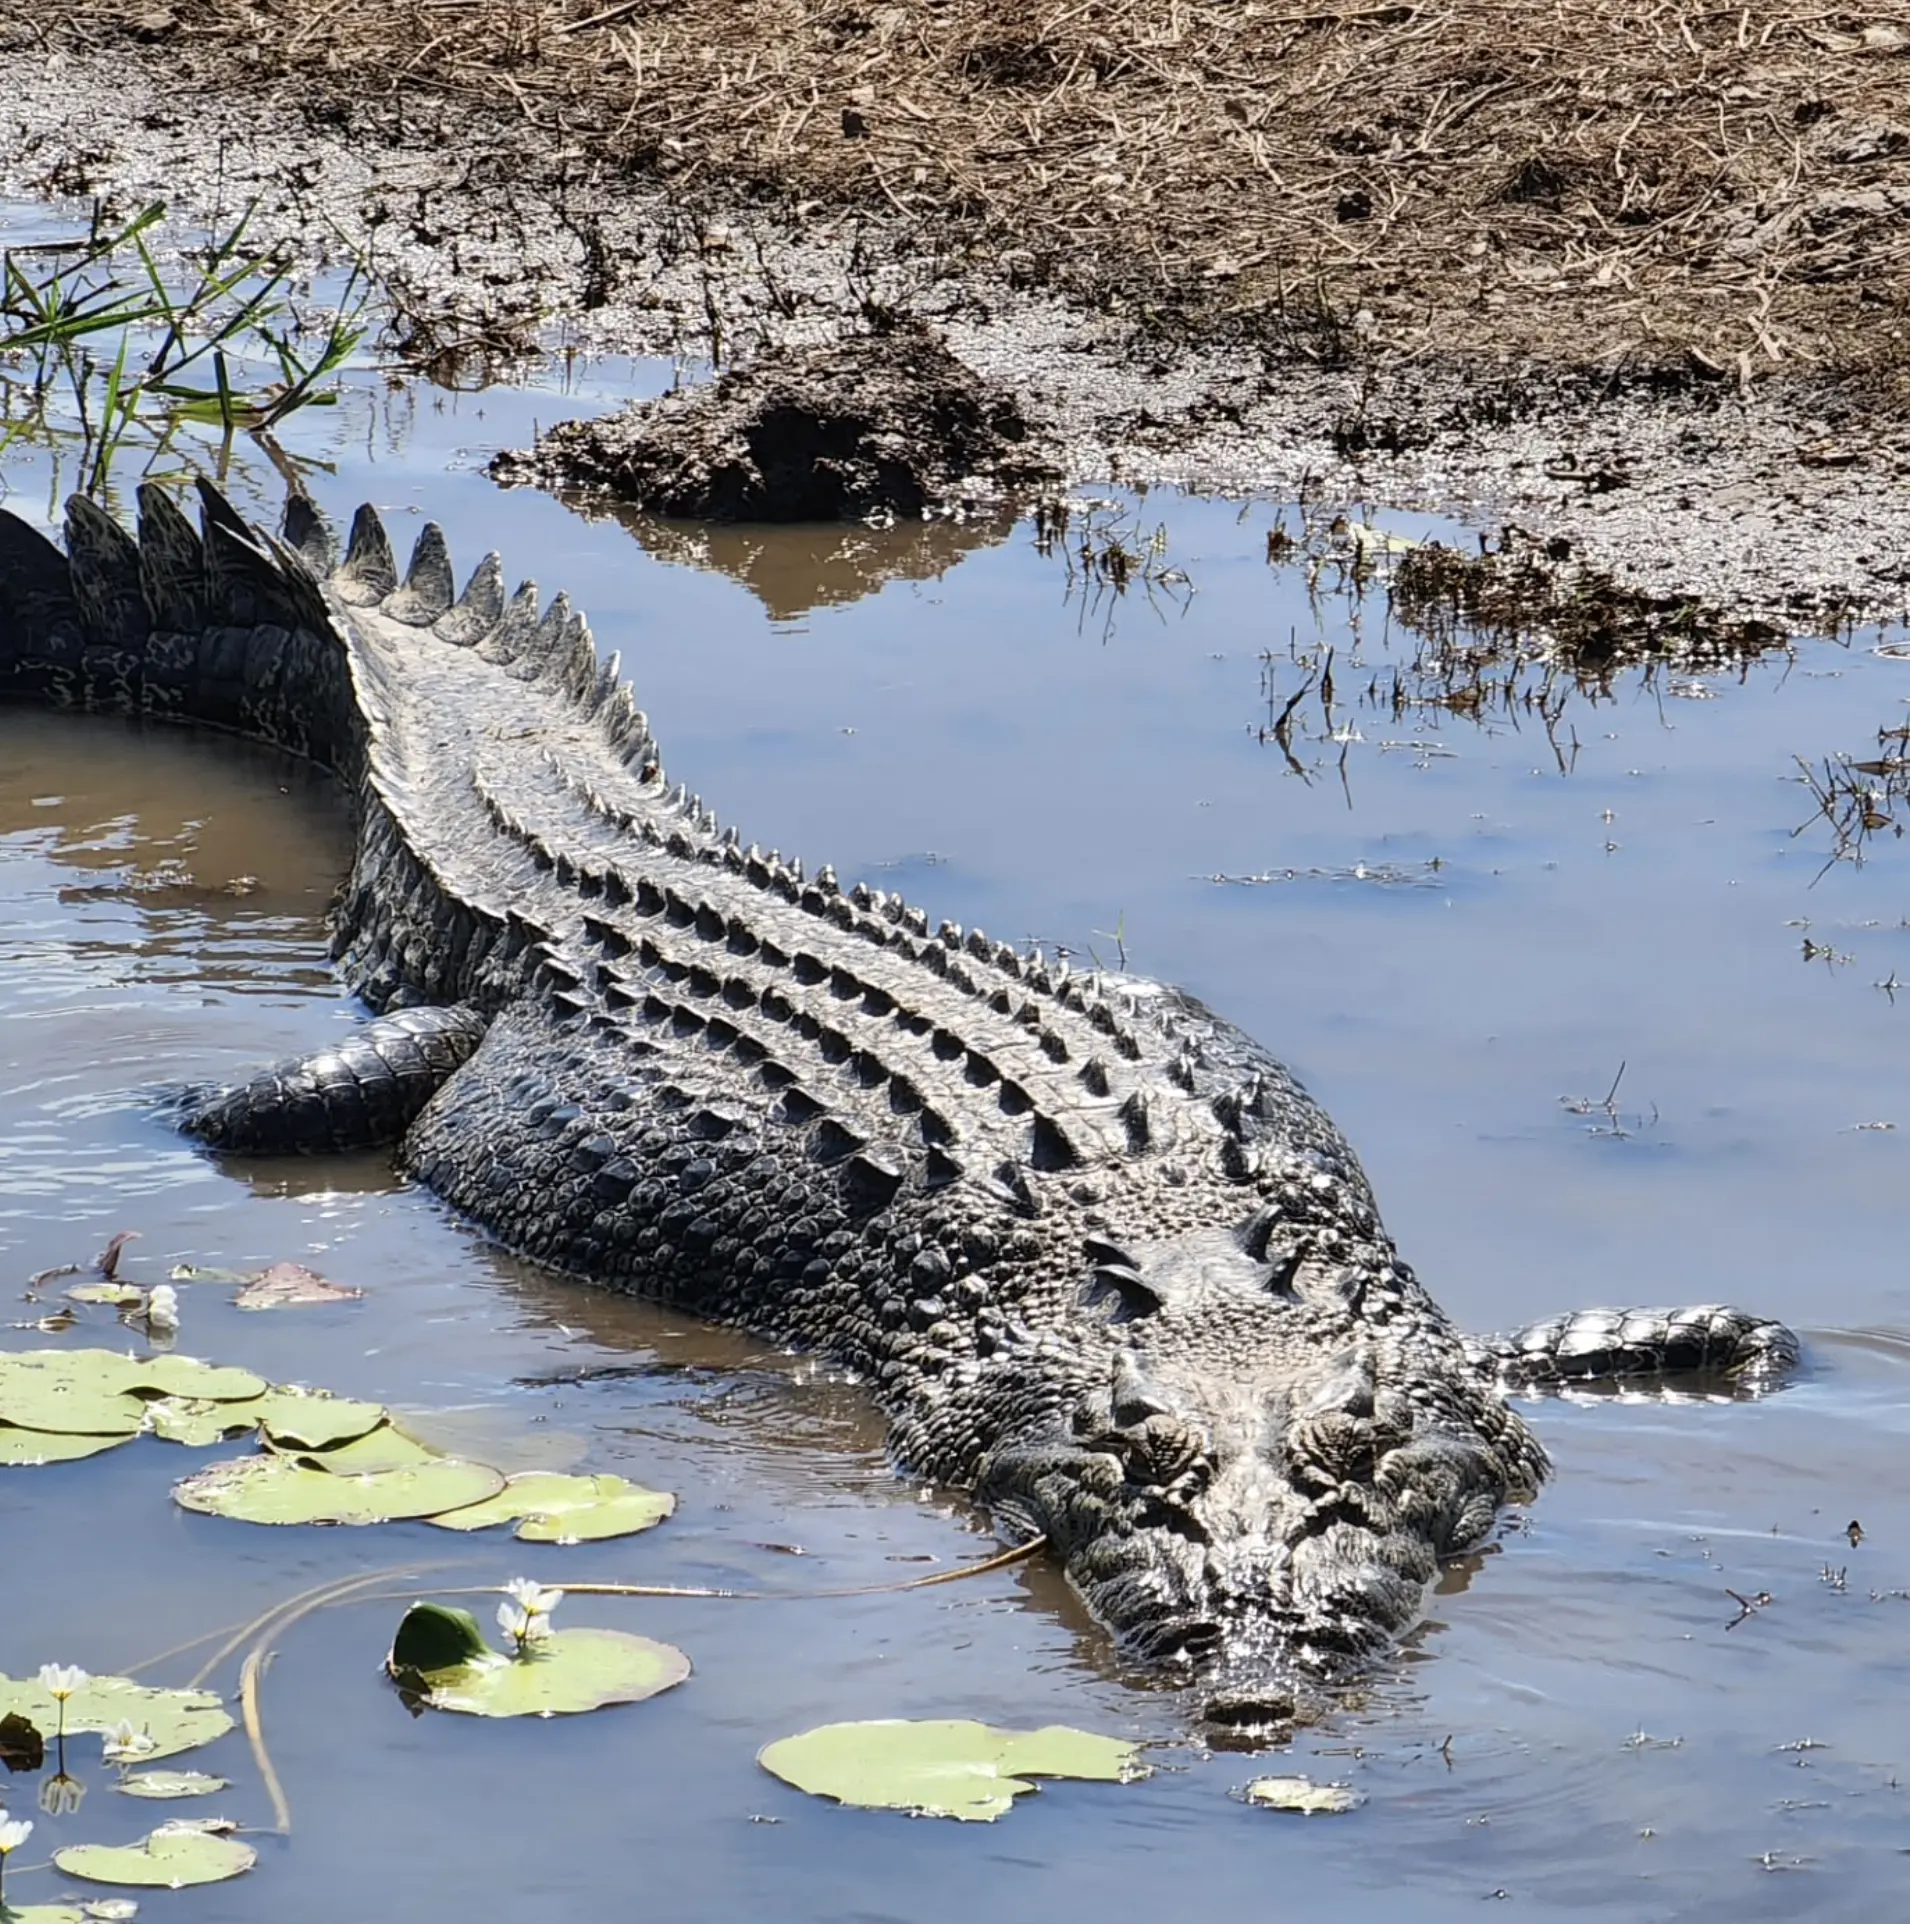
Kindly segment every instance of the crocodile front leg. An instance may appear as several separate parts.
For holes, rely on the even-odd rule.
[[[1467,1353],[1511,1391],[1681,1376],[1718,1381],[1739,1392],[1757,1393],[1776,1385],[1798,1363],[1799,1342],[1787,1326],[1727,1305],[1700,1305],[1678,1308],[1585,1309],[1541,1320],[1509,1334],[1466,1339]]]
[[[443,1083],[471,1057],[489,1026],[489,1018],[468,1005],[408,1008],[372,1021],[340,1041],[302,1057],[286,1058],[232,1088],[189,1092],[181,1103],[180,1124],[184,1132],[226,1153],[254,1156],[341,1153],[389,1147],[401,1138]]]

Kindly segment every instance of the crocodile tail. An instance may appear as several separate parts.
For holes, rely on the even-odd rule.
[[[221,492],[202,480],[197,528],[163,487],[142,484],[136,535],[83,495],[67,502],[64,551],[20,517],[0,510],[0,699],[206,724],[277,744],[354,779],[362,764],[365,736],[345,646],[302,538],[280,541],[249,526]],[[311,539],[316,518],[306,509],[288,515],[288,527]]]
[[[1697,1390],[1714,1385],[1730,1395],[1754,1395],[1777,1385],[1799,1362],[1799,1339],[1786,1325],[1730,1306],[1702,1305],[1676,1308],[1587,1309],[1548,1318],[1508,1334],[1467,1340],[1471,1360],[1494,1373],[1507,1389],[1526,1392],[1641,1384],[1681,1377]]]

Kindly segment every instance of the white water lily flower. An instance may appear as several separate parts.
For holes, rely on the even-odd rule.
[[[103,1755],[106,1762],[130,1762],[159,1748],[158,1743],[148,1730],[137,1728],[128,1720],[122,1720],[104,1734]]]
[[[3,1858],[24,1843],[34,1830],[34,1823],[29,1820],[9,1820],[0,1812],[0,1858]]]
[[[516,1643],[520,1655],[526,1653],[530,1645],[547,1639],[553,1634],[547,1615],[526,1609],[508,1600],[498,1606],[497,1621],[506,1634]]]
[[[548,1616],[563,1599],[565,1592],[560,1588],[547,1588],[528,1578],[512,1578],[504,1587],[505,1594],[530,1617]]]
[[[47,1664],[40,1668],[38,1675],[40,1684],[59,1703],[63,1704],[89,1680],[89,1674],[82,1667]]]
[[[144,1312],[149,1329],[164,1333],[175,1332],[179,1326],[178,1295],[171,1285],[162,1284],[152,1288],[146,1300]]]

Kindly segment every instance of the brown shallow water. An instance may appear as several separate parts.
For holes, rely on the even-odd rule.
[[[1257,1766],[1178,1747],[1143,1785],[1053,1787],[991,1830],[840,1811],[784,1790],[751,1761],[762,1742],[834,1717],[967,1715],[1177,1739],[1179,1703],[1124,1676],[1048,1572],[1019,1569],[932,1591],[824,1601],[567,1603],[567,1620],[632,1626],[683,1644],[698,1666],[688,1686],[635,1710],[527,1727],[408,1717],[376,1673],[397,1604],[327,1611],[292,1631],[267,1681],[267,1728],[296,1822],[243,1883],[152,1900],[147,1915],[186,1919],[656,1915],[822,1919],[1465,1916],[1500,1892],[1525,1911],[1635,1918],[1873,1917],[1904,1891],[1910,1599],[1910,1286],[1903,1269],[1906,1007],[1871,984],[1910,972],[1904,857],[1891,840],[1827,874],[1790,756],[1865,747],[1910,695],[1910,665],[1819,645],[1687,701],[1633,682],[1569,713],[1579,752],[1563,775],[1541,730],[1346,712],[1363,740],[1301,748],[1307,781],[1255,734],[1317,615],[1261,558],[1272,510],[1156,497],[1143,507],[1199,590],[1187,610],[1088,606],[1021,530],[979,529],[969,553],[870,550],[903,578],[851,603],[841,545],[747,540],[734,562],[775,612],[666,531],[632,539],[470,471],[550,397],[365,397],[340,414],[324,505],[378,499],[402,541],[422,514],[578,598],[637,683],[673,767],[752,833],[1006,936],[1040,935],[1183,982],[1286,1052],[1361,1149],[1395,1234],[1455,1315],[1482,1328],[1590,1300],[1739,1299],[1803,1327],[1811,1363],[1797,1387],[1757,1405],[1552,1403],[1534,1411],[1559,1470],[1542,1501],[1442,1585],[1427,1622],[1362,1703],[1297,1745],[1291,1767],[1357,1783],[1367,1806],[1336,1821],[1276,1818],[1228,1800]],[[129,1274],[297,1258],[368,1291],[361,1304],[248,1317],[211,1285],[185,1288],[183,1349],[455,1417],[475,1455],[618,1470],[680,1493],[678,1517],[646,1538],[572,1553],[449,1538],[423,1527],[277,1533],[178,1513],[165,1490],[190,1459],[153,1441],[61,1470],[0,1473],[0,1670],[64,1660],[112,1670],[332,1576],[448,1556],[447,1583],[569,1575],[794,1591],[898,1581],[989,1551],[961,1506],[890,1478],[861,1395],[746,1340],[527,1272],[373,1162],[220,1170],[167,1134],[152,1092],[310,1044],[355,1018],[323,968],[322,910],[347,858],[348,823],[322,780],[230,741],[0,713],[0,1279],[7,1289],[132,1227]],[[8,1872],[15,1902],[52,1896],[40,1845],[146,1828],[101,1782],[79,1816],[48,1820]],[[1403,644],[1329,599],[1320,615],[1345,699]],[[209,1756],[236,1779],[232,1816],[270,1818],[237,1738]],[[1558,1100],[1603,1095],[1622,1061],[1617,1135]]]

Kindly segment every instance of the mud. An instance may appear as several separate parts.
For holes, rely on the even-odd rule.
[[[314,266],[363,257],[394,300],[393,352],[478,382],[504,358],[540,347],[666,354],[728,366],[776,348],[812,346],[907,323],[929,328],[973,374],[1007,392],[1068,477],[1445,508],[1487,528],[1516,525],[1568,599],[1583,571],[1630,595],[1708,604],[1722,622],[1759,621],[1792,633],[1902,614],[1910,582],[1910,429],[1865,380],[1794,373],[1723,378],[1699,361],[1629,373],[1627,361],[1573,368],[1470,353],[1463,341],[1401,354],[1356,312],[1331,344],[1305,350],[1131,309],[1103,311],[1017,284],[1012,262],[941,249],[905,218],[671,190],[594,158],[550,116],[511,116],[427,93],[359,100],[315,83],[246,82],[239,62],[220,93],[184,89],[195,70],[169,45],[102,57],[31,48],[0,54],[0,192],[101,196],[122,209],[165,197],[184,219],[228,219],[254,201],[253,235],[283,241]]]
[[[596,489],[657,516],[713,522],[872,522],[954,515],[1059,477],[1031,443],[1031,428],[1012,395],[994,390],[922,327],[910,327],[811,347],[772,349],[703,383],[591,420],[567,422],[541,434],[531,450],[506,450],[493,459],[489,472],[507,485],[530,483],[561,490]]]

